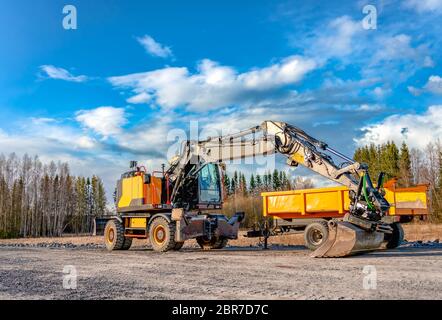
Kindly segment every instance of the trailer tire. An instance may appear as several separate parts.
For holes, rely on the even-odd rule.
[[[107,221],[105,228],[104,235],[106,248],[110,251],[123,249],[124,243],[125,243],[124,230],[122,223],[115,219],[114,219]]]
[[[307,248],[313,251],[320,247],[328,238],[329,233],[327,221],[323,220],[325,221],[320,221],[314,222],[310,224],[305,228],[304,233],[304,238],[305,244]]]
[[[227,244],[228,243],[228,239],[226,238],[213,236],[209,241],[207,238],[203,237],[197,237],[196,240],[197,242],[203,250],[209,250],[220,249],[224,248]]]
[[[151,244],[154,251],[161,252],[166,252],[175,248],[176,244],[175,239],[175,234],[176,226],[174,222],[170,222],[166,219],[162,217],[154,218],[149,227],[149,239]]]
[[[393,229],[393,233],[392,234],[385,237],[387,241],[386,247],[389,249],[393,249],[398,247],[399,246],[400,246],[404,239],[404,232],[403,228],[400,223],[397,222],[390,225]]]

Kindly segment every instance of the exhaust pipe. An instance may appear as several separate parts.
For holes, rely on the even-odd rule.
[[[384,240],[384,233],[376,231],[370,232],[356,226],[346,221],[340,221],[332,220],[328,222],[329,232],[329,236],[322,246],[315,250],[310,256],[315,258],[332,257],[343,257],[352,255],[360,252],[373,251],[380,248]]]

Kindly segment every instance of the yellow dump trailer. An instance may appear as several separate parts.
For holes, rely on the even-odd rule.
[[[283,219],[322,218],[339,218],[349,211],[349,189],[345,186],[332,187],[274,192],[265,192],[261,194],[263,198],[263,215]],[[385,184],[384,189],[386,193],[385,198],[390,202],[389,216],[408,217],[406,218],[417,216],[422,217],[428,215],[428,185],[419,185],[414,187],[404,188],[396,188],[394,182],[390,181]]]
[[[304,237],[307,247],[313,250],[320,246],[324,239],[328,236],[327,221],[333,218],[342,218],[349,210],[350,203],[349,198],[349,188],[342,186],[333,187],[273,192],[265,192],[261,194],[263,199],[263,215],[274,218],[273,227],[269,234],[277,234],[304,231]],[[384,184],[385,197],[391,205],[388,214],[385,218],[386,222],[409,222],[415,217],[424,218],[428,213],[428,185],[420,185],[408,188],[396,188],[396,180],[391,180]],[[249,236],[262,236],[264,232],[257,230],[249,231]]]

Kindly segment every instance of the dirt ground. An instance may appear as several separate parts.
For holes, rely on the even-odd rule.
[[[407,242],[398,249],[381,251],[357,256],[337,259],[314,259],[309,257],[310,252],[302,246],[302,235],[296,235],[272,238],[270,250],[263,250],[258,244],[256,239],[233,240],[225,250],[206,252],[199,250],[194,242],[189,242],[180,252],[156,253],[143,241],[137,241],[129,251],[107,252],[102,246],[102,237],[67,237],[55,240],[51,239],[0,240],[0,299],[442,299],[442,245],[434,241],[442,236],[442,227],[437,225],[407,225],[405,229]],[[77,289],[63,289],[64,269],[68,265],[74,266],[77,273]]]

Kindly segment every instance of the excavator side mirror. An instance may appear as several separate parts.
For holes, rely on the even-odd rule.
[[[144,184],[150,184],[151,182],[151,174],[146,173],[145,175],[144,173]]]

